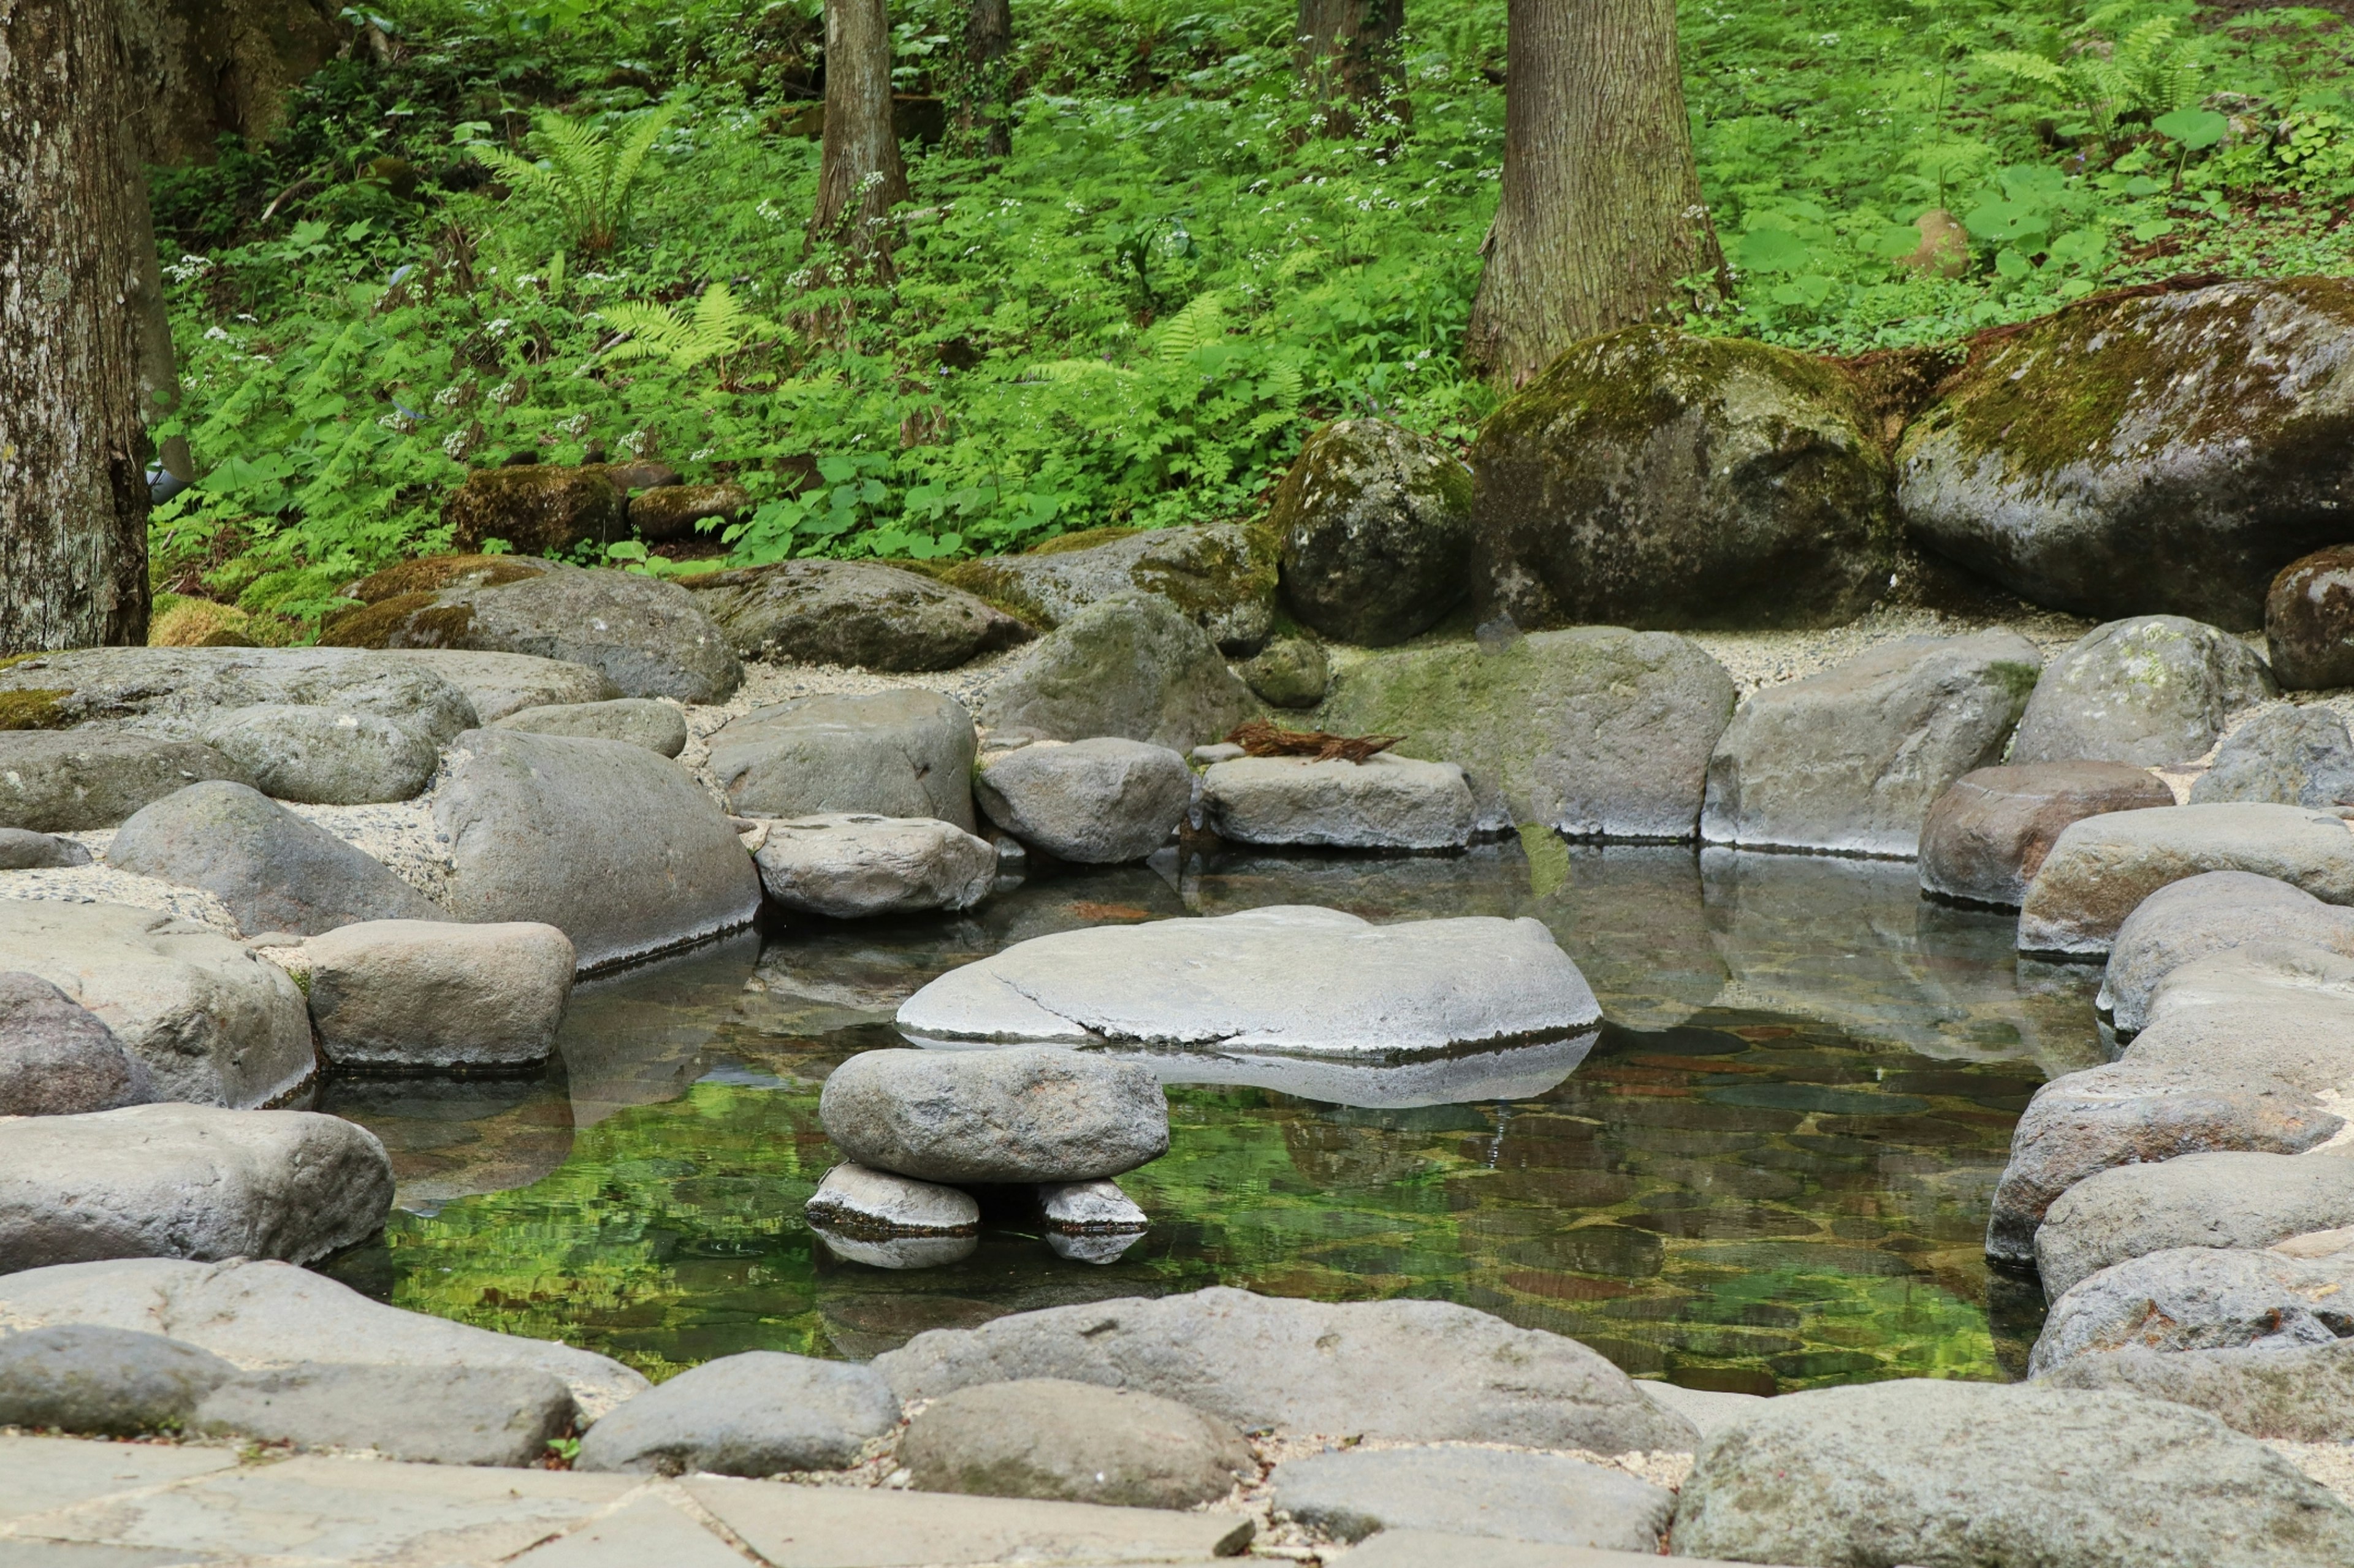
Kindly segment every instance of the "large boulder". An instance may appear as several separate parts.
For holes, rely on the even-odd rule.
[[[532,463],[474,470],[444,502],[440,517],[460,552],[477,553],[491,540],[502,541],[519,556],[535,556],[564,551],[579,543],[612,544],[629,536],[628,502],[625,490],[600,470]]]
[[[384,1068],[513,1068],[545,1061],[552,1053],[575,973],[574,946],[559,928],[538,923],[466,924],[386,919],[345,926],[304,943],[301,959],[308,968],[308,1002],[323,1059],[337,1065]]]
[[[2163,1352],[2207,1349],[2279,1349],[2333,1343],[2354,1336],[2354,1250],[2305,1259],[2276,1250],[2187,1247],[2142,1255],[2087,1276],[2052,1303],[2030,1357],[2030,1373],[2040,1376],[2078,1357],[2137,1347]]]
[[[810,695],[755,710],[728,723],[710,736],[710,770],[739,814],[788,819],[851,811],[889,818],[933,817],[970,832],[975,826],[970,780],[977,747],[971,715],[954,699],[926,690],[894,690],[865,694]]]
[[[2168,785],[2145,769],[2120,763],[2076,761],[1978,768],[1962,776],[1933,802],[1922,827],[1919,847],[1920,883],[1924,892],[1955,902],[2015,909],[2061,832],[2074,821],[2110,811],[2172,806],[2176,799]]]
[[[840,919],[971,908],[992,892],[997,875],[997,853],[988,842],[935,817],[891,818],[862,813],[837,813],[771,821],[755,856],[761,883],[770,898],[786,909]]]
[[[233,759],[202,743],[124,733],[0,731],[0,826],[44,834],[115,827],[143,808],[196,783],[212,779],[249,783],[250,774]]]
[[[620,697],[619,690],[602,672],[582,664],[518,653],[443,649],[400,649],[384,651],[387,657],[427,670],[460,689],[471,703],[482,725],[492,725],[517,711],[536,706],[596,704]]]
[[[946,582],[1002,606],[1036,627],[1056,630],[1093,605],[1137,592],[1158,597],[1200,628],[1225,652],[1247,656],[1266,641],[1273,626],[1278,569],[1270,538],[1232,524],[1204,524],[1145,531],[1100,529],[1061,536],[1023,555],[983,557],[958,564],[942,575]]]
[[[444,911],[375,858],[245,785],[223,780],[194,785],[141,810],[120,828],[106,853],[110,865],[123,870],[206,890],[219,898],[245,933],[280,932],[313,936],[358,920],[442,919]]]
[[[71,1434],[128,1437],[183,1429],[206,1393],[237,1375],[237,1367],[189,1344],[154,1334],[86,1324],[66,1324],[0,1335],[0,1425],[38,1430],[49,1427]]]
[[[209,927],[150,910],[111,905],[0,899],[0,949],[11,969],[35,975],[96,1016],[145,1071],[156,1098],[243,1108],[273,1103],[307,1082],[316,1065],[303,995],[287,973]]]
[[[931,1330],[873,1362],[902,1401],[939,1398],[970,1386],[1053,1377],[1178,1399],[1246,1431],[1270,1427],[1299,1434],[1346,1434],[1410,1442],[1470,1441],[1616,1454],[1642,1450],[1691,1451],[1697,1436],[1690,1424],[1646,1400],[1631,1379],[1575,1340],[1514,1326],[1468,1307],[1426,1299],[1327,1304],[1219,1287],[1157,1298],[1125,1298],[1012,1314],[971,1330]]]
[[[153,1100],[152,1080],[143,1064],[127,1051],[103,1021],[38,975],[0,971],[0,1117],[60,1115],[110,1110]]]
[[[2354,546],[2335,545],[2285,565],[2273,581],[2264,602],[2264,622],[2272,671],[2281,685],[2294,691],[2354,686]]]
[[[683,708],[674,704],[648,698],[623,698],[584,704],[537,705],[516,710],[489,723],[490,727],[515,729],[529,733],[623,741],[642,747],[666,758],[677,758],[686,745],[688,733]]]
[[[2125,1393],[1917,1379],[1785,1394],[1714,1438],[1699,1457],[1678,1505],[1670,1548],[1679,1555],[1793,1563],[1917,1563],[1956,1568],[2001,1568],[2030,1562],[2044,1568],[2321,1568],[2354,1553],[2354,1510],[2279,1455],[2202,1413]]]
[[[568,1433],[578,1417],[569,1387],[548,1371],[525,1367],[449,1367],[422,1379],[410,1368],[312,1361],[240,1374],[212,1389],[193,1411],[188,1429],[209,1436],[235,1436],[301,1449],[370,1449],[388,1459],[417,1463],[525,1467],[546,1460],[550,1441]]]
[[[1241,1477],[1257,1473],[1249,1447],[1232,1425],[1187,1404],[1140,1392],[1053,1378],[990,1383],[950,1393],[912,1417],[897,1455],[914,1489],[924,1491],[1054,1499],[1119,1507],[1182,1510],[1224,1499]]]
[[[157,1258],[43,1267],[0,1277],[0,1320],[23,1328],[81,1322],[153,1333],[184,1340],[249,1371],[302,1361],[406,1367],[425,1377],[455,1367],[526,1367],[548,1371],[567,1383],[584,1418],[593,1421],[649,1385],[641,1374],[602,1355],[544,1340],[503,1334],[380,1304],[322,1275],[281,1262],[234,1259],[218,1265]]]
[[[1285,1460],[1272,1475],[1275,1508],[1335,1539],[1353,1542],[1384,1530],[1430,1530],[1465,1536],[1541,1542],[1613,1552],[1654,1554],[1675,1507],[1675,1493],[1620,1471],[1562,1456],[1468,1446],[1427,1446],[1373,1450],[1342,1449]]]
[[[1167,747],[1123,738],[1093,737],[1066,744],[1041,742],[993,754],[972,775],[976,801],[992,822],[1022,842],[1071,863],[1114,863],[1142,859],[1166,843],[1191,805],[1194,780],[1183,757]]]
[[[969,592],[883,562],[813,559],[704,574],[684,579],[742,658],[852,666],[885,671],[928,671],[956,668],[980,654],[1027,641],[1035,634],[1027,625]]]
[[[1215,763],[1202,777],[1203,823],[1221,837],[1235,843],[1423,851],[1461,848],[1469,842],[1477,817],[1476,804],[1460,766],[1404,758],[1385,751],[1359,763],[1303,758],[1237,758]]]
[[[2344,345],[2354,323],[2354,281],[2312,278],[2232,282],[2192,291],[2086,300],[1983,345],[1936,401],[1908,425],[1898,453],[1899,503],[1915,539],[2033,602],[2098,619],[2166,611],[2241,630],[2258,626],[2273,575],[2296,556],[2342,539],[2354,477],[2354,380]]]
[[[1284,602],[1302,623],[1336,641],[1373,647],[1399,643],[1428,629],[1462,600],[1469,589],[1471,472],[1446,443],[1381,419],[1340,420],[1311,432],[1273,499],[1267,526],[1278,543],[1279,583]]]
[[[2270,696],[2274,685],[2263,660],[2240,639],[2209,625],[2177,616],[2147,616],[2103,625],[2063,652],[2041,673],[2021,718],[2010,759],[2020,764],[2093,759],[2143,765],[2187,762],[2206,755],[2232,713]]]
[[[900,1410],[885,1382],[868,1367],[767,1351],[751,1351],[713,1359],[627,1401],[598,1422],[581,1441],[576,1469],[663,1475],[706,1473],[762,1478],[780,1472],[843,1468],[858,1461],[863,1446],[893,1431]]]
[[[1473,793],[1482,830],[1533,824],[1583,838],[1678,841],[1696,834],[1709,757],[1734,711],[1738,690],[1722,666],[1692,642],[1673,634],[1599,627],[1533,633],[1491,653],[1470,642],[1400,652],[1370,658],[1341,673],[1317,720],[1320,727],[1339,733],[1402,735],[1396,755],[1461,766]]]
[[[1067,740],[1109,736],[1141,740],[1179,751],[1223,736],[1257,709],[1250,692],[1230,670],[1208,634],[1162,597],[1129,593],[1097,601],[1080,609],[1013,661],[979,695],[974,715],[983,726],[1002,735]]]
[[[1826,626],[1850,620],[1889,588],[1898,540],[1888,464],[1860,393],[1836,366],[1787,349],[1735,339],[1693,337],[1668,328],[1633,327],[1575,345],[1488,418],[1473,449],[1474,598],[1481,619],[1506,614],[1523,628],[1587,621],[1655,628]]]
[[[0,728],[60,728],[85,723],[178,739],[196,738],[228,710],[265,704],[317,706],[369,714],[393,722],[438,747],[478,720],[464,690],[429,667],[373,652],[336,647],[287,649],[143,647],[85,649],[0,661]],[[37,710],[27,713],[24,705],[37,697]]]
[[[1033,938],[939,976],[902,1004],[896,1020],[902,1033],[926,1041],[1128,1044],[1350,1055],[1367,1053],[1436,1054],[1474,1044],[1564,1037],[1593,1027],[1601,1016],[1590,989],[1544,927],[1534,920],[1479,916],[1374,925],[1338,910],[1276,906],[1218,917],[1079,929]]]
[[[540,921],[570,938],[580,970],[588,971],[684,946],[750,924],[761,901],[759,881],[751,857],[711,797],[678,765],[634,744],[482,729],[459,737],[433,805],[434,826],[451,845],[450,912],[461,921]]]
[[[694,597],[676,584],[625,572],[538,563],[547,568],[503,582],[396,595],[332,619],[322,628],[323,643],[381,650],[467,650],[526,654],[588,666],[605,675],[619,695],[708,703],[726,700],[742,682],[742,665],[726,637]]]
[[[2258,1247],[2295,1235],[2354,1224],[2354,1159],[2327,1152],[2301,1155],[2238,1151],[2190,1153],[2157,1162],[2117,1166],[2089,1175],[2053,1202],[2036,1234],[2036,1264],[2047,1295],[2055,1299],[2093,1273],[2132,1258],[2187,1247]]]
[[[2235,729],[2222,743],[2207,770],[2194,782],[2189,800],[2193,804],[2229,801],[2257,801],[2317,807],[2354,804],[2354,741],[2343,718],[2327,708],[2277,707],[2260,712]]]
[[[1066,1182],[1113,1177],[1157,1158],[1169,1148],[1168,1107],[1155,1074],[1138,1063],[1110,1061],[1059,1048],[1017,1047],[978,1051],[876,1050],[856,1054],[827,1077],[819,1110],[826,1133],[845,1155],[861,1165],[935,1182]]]
[[[2235,1430],[2251,1436],[2308,1443],[2344,1443],[2354,1438],[2354,1340],[2341,1340],[2324,1344],[2275,1349],[2228,1349],[2164,1351],[2132,1346],[2105,1353],[2079,1356],[2055,1368],[2041,1381],[2056,1387],[2124,1390],[2210,1412]]]
[[[381,1228],[392,1204],[393,1177],[388,1156],[375,1136],[340,1118],[297,1111],[231,1110],[192,1105],[152,1104],[92,1114],[0,1119],[0,1267],[16,1270],[120,1258],[278,1258],[301,1264],[353,1245]]]
[[[2354,910],[2327,904],[2292,884],[2239,870],[2203,873],[2158,889],[2141,903],[2121,926],[2111,949],[2097,1005],[2109,1012],[2118,1035],[2128,1038],[2147,1025],[2151,1001],[2171,971],[2209,956],[2260,943],[2301,942],[2354,959]]]
[[[2308,1093],[2333,1094],[2354,1081],[2354,962],[2306,949],[2257,945],[2193,961],[2171,972],[2153,998],[2145,1028],[2124,1051],[2121,1061],[2214,1075],[2272,1078]]]
[[[203,742],[234,761],[263,793],[278,800],[317,804],[347,805],[405,800],[422,790],[436,768],[439,756],[434,742],[390,719],[360,710],[310,705],[262,704],[227,711],[204,730]]]
[[[1822,674],[1758,691],[1742,705],[1711,756],[1700,833],[1706,842],[1750,847],[1914,856],[1932,804],[1962,775],[1999,760],[2040,664],[2040,654],[2022,636],[2002,630],[1953,639],[1907,639],[1873,651]]]
[[[2285,805],[2232,803],[2124,811],[2091,817],[2069,825],[2055,842],[2023,898],[2016,944],[2024,952],[2087,959],[2105,957],[2125,920],[2152,894],[2169,884],[2211,871],[2239,870],[2289,882],[2333,905],[2354,905],[2354,827],[2332,815]]]

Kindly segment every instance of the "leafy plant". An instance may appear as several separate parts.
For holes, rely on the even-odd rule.
[[[535,161],[487,143],[472,143],[471,152],[517,193],[543,202],[556,212],[570,246],[586,255],[599,256],[610,251],[625,233],[633,207],[638,184],[655,143],[674,120],[675,111],[666,106],[635,116],[621,134],[603,123],[551,112],[541,113],[525,144]]]
[[[2203,63],[2198,41],[2183,37],[2183,25],[2172,15],[2158,15],[2134,21],[2111,39],[2103,30],[2133,16],[2140,0],[2099,8],[2086,20],[2073,47],[2059,60],[2019,50],[1991,50],[1975,56],[1978,64],[2039,86],[2079,118],[2059,127],[2061,134],[2115,141],[2126,122],[2148,122],[2161,115],[2191,108],[2199,101]]]
[[[772,330],[772,324],[751,312],[725,282],[713,282],[697,298],[691,313],[666,306],[625,302],[607,306],[597,313],[607,324],[627,336],[603,352],[600,357],[608,363],[651,358],[662,358],[673,369],[684,371],[737,354],[758,335]]]

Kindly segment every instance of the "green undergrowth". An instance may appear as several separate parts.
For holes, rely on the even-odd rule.
[[[1161,0],[1040,0],[1017,11],[1014,154],[997,165],[949,140],[913,155],[890,281],[804,246],[819,146],[794,128],[817,90],[816,1],[392,0],[373,16],[398,58],[334,61],[304,86],[283,135],[154,179],[198,485],[154,514],[157,585],[314,626],[357,576],[448,543],[438,509],[469,468],[526,451],[551,461],[657,455],[694,480],[734,477],[758,503],[746,523],[667,561],[627,543],[603,558],[656,573],[820,554],[932,562],[1033,546],[1076,531],[1257,516],[1307,429],[1336,416],[1375,413],[1464,442],[1494,404],[1458,360],[1501,164],[1503,0],[1414,0],[1404,60],[1411,117],[1371,120],[1355,139],[1325,137],[1288,63],[1291,5],[1248,0],[1193,11]],[[2050,0],[1695,0],[1681,20],[1701,178],[1732,270],[1692,281],[1679,312],[1692,328],[1837,354],[1953,341],[2105,288],[2190,273],[2345,272],[2354,147],[2344,24],[2317,10],[2251,10],[2230,19],[2164,0],[2091,6]],[[960,7],[924,0],[893,5],[900,90],[952,94]],[[1967,228],[1967,269],[1956,278],[1909,271],[1917,215],[1935,207]],[[588,179],[634,143],[644,158],[626,196]],[[546,178],[526,177],[486,146],[546,161]]]

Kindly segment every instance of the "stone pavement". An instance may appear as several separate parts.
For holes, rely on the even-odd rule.
[[[0,1436],[0,1568],[166,1568],[175,1564],[239,1564],[246,1568],[318,1568],[360,1563],[413,1568],[513,1564],[519,1568],[885,1568],[1013,1563],[1099,1568],[1119,1564],[1200,1563],[1248,1551],[1250,1521],[1236,1516],[880,1490],[803,1487],[705,1476],[671,1481],[620,1476],[406,1464],[364,1457],[315,1456],[244,1461],[230,1449]],[[1681,1560],[1395,1531],[1376,1536],[1345,1555],[1355,1568],[1669,1568]]]

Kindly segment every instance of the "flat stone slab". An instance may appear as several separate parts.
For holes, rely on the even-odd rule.
[[[1350,1568],[1693,1568],[1702,1559],[1462,1535],[1422,1530],[1388,1530],[1376,1534],[1349,1552]]]
[[[1375,925],[1340,911],[1307,906],[1273,906],[1229,916],[1066,932],[1026,941],[937,979],[903,1004],[896,1018],[901,1033],[917,1041],[1139,1044],[1183,1048],[1225,1047],[1308,1054],[1424,1054],[1486,1044],[1565,1036],[1598,1022],[1599,1006],[1576,967],[1539,921],[1481,916]]]
[[[514,1568],[746,1568],[747,1559],[669,1499],[651,1494],[640,1497],[576,1530],[512,1560]]]
[[[1334,1451],[1283,1463],[1274,1472],[1275,1507],[1341,1540],[1356,1541],[1394,1526],[1636,1552],[1653,1550],[1675,1509],[1674,1493],[1620,1471],[1556,1455],[1458,1446]]]
[[[0,1523],[119,1492],[164,1485],[232,1467],[239,1462],[233,1450],[126,1444],[0,1434],[0,1472],[8,1478],[8,1485],[0,1489]]]
[[[421,1379],[414,1368],[312,1362],[283,1369],[246,1373],[216,1388],[197,1405],[189,1427],[197,1432],[291,1444],[299,1448],[371,1448],[393,1458],[449,1465],[529,1467],[546,1457],[548,1441],[564,1434],[577,1418],[574,1402],[566,1384],[547,1372],[520,1367],[448,1367]]]

